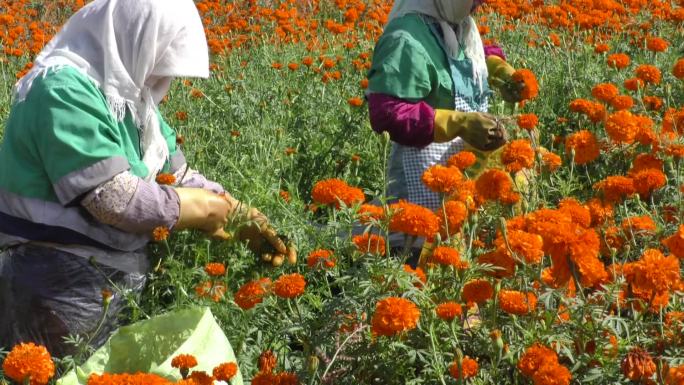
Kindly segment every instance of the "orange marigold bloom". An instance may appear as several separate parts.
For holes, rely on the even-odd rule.
[[[665,379],[665,385],[684,385],[684,365],[679,365],[681,366],[673,367],[669,368],[667,375]]]
[[[214,378],[219,381],[223,381],[228,382],[237,374],[238,368],[237,364],[234,362],[227,362],[229,363],[224,363],[214,368],[212,373]]]
[[[643,216],[635,216],[629,217],[624,219],[622,223],[622,228],[624,233],[630,236],[632,235],[649,234],[655,233],[656,229],[656,224],[650,216],[645,215]]]
[[[438,317],[443,320],[449,322],[462,315],[462,309],[461,305],[455,302],[449,301],[451,302],[447,302],[441,303],[434,309]]]
[[[529,131],[533,130],[537,126],[539,121],[537,115],[533,113],[525,114],[518,115],[517,119],[517,123],[520,128]]]
[[[607,62],[608,66],[614,68],[619,69],[623,69],[627,67],[630,63],[630,57],[623,53],[619,53],[615,54],[612,54],[607,57]]]
[[[303,294],[305,290],[306,285],[306,281],[302,275],[297,273],[292,273],[294,274],[283,275],[274,282],[273,292],[278,296],[284,298],[294,298],[299,296]]]
[[[641,65],[636,68],[635,73],[637,78],[640,79],[646,83],[658,85],[661,80],[661,74],[660,70],[656,67],[652,65]]]
[[[649,294],[666,292],[678,286],[680,282],[680,267],[679,260],[674,256],[665,257],[661,252],[655,249],[646,249],[642,255],[641,259],[636,262],[626,263],[623,270],[626,279],[632,286],[633,290],[645,292]]]
[[[44,346],[29,342],[15,345],[5,358],[2,367],[5,376],[19,384],[29,383],[31,385],[45,385],[55,375],[55,366],[49,353]]]
[[[360,82],[360,87],[363,89],[367,89],[369,84],[369,80],[367,79],[362,79]]]
[[[611,101],[615,97],[619,94],[618,88],[614,85],[610,83],[602,83],[593,87],[591,92],[594,97],[599,100],[607,103]]]
[[[198,365],[197,359],[193,355],[187,354],[179,354],[172,359],[171,364],[172,367],[182,369],[189,369],[194,367]]]
[[[352,97],[347,100],[349,105],[353,107],[359,107],[363,105],[363,99],[362,99],[358,97]]]
[[[677,79],[684,80],[684,58],[680,58],[675,64],[672,70],[673,75],[674,75]]]
[[[669,237],[663,240],[663,244],[668,247],[669,251],[678,258],[684,259],[684,225],[680,225],[677,231]]]
[[[213,276],[221,276],[225,274],[226,272],[226,268],[224,264],[215,262],[213,263],[207,263],[204,268],[205,271],[208,275]]]
[[[362,190],[358,188],[349,186],[347,183],[339,179],[328,179],[317,182],[312,189],[312,198],[316,203],[324,205],[333,205],[338,209],[340,206],[340,201],[347,206],[351,206],[357,203],[361,203],[365,200],[365,196]]]
[[[541,236],[537,234],[534,234],[519,230],[507,230],[507,237],[508,243],[506,243],[502,236],[498,236],[495,240],[495,245],[499,248],[505,249],[509,248],[514,254],[522,259],[525,263],[534,264],[540,263],[544,255],[543,248],[543,240]]]
[[[548,366],[558,365],[558,357],[556,352],[540,344],[534,344],[525,351],[518,362],[517,367],[525,377],[532,377],[541,367]]]
[[[620,143],[630,144],[634,142],[635,138],[639,131],[639,129],[636,124],[636,118],[630,111],[618,111],[608,117],[605,126],[606,131],[609,137],[615,142]]]
[[[145,385],[171,385],[172,382],[158,375],[147,373],[125,374],[112,374],[104,373],[100,375],[93,373],[88,378],[87,385]],[[194,385],[205,385],[194,382],[190,383]]]
[[[358,213],[360,222],[365,224],[369,223],[374,220],[381,220],[384,216],[384,210],[382,207],[370,204],[362,204],[359,208]]]
[[[278,380],[276,375],[270,372],[266,372],[260,371],[252,378],[251,384],[254,385],[273,385],[278,384]]]
[[[516,82],[523,83],[524,86],[520,94],[522,100],[530,100],[538,96],[539,86],[536,77],[533,72],[527,69],[518,69],[512,76],[512,80]]]
[[[492,298],[493,296],[493,288],[489,281],[482,279],[476,279],[468,282],[463,286],[462,293],[462,298],[464,302],[471,303],[483,303]]]
[[[420,311],[414,303],[404,298],[390,297],[379,301],[376,305],[376,309],[371,322],[372,326],[371,329],[374,335],[385,336],[392,336],[409,331],[415,328],[420,317]]]
[[[319,249],[313,251],[308,255],[307,260],[307,266],[310,268],[333,268],[336,264],[335,259],[331,250]]]
[[[308,67],[312,65],[314,61],[315,60],[311,57],[307,57],[309,56],[302,58],[302,64]]]
[[[154,229],[152,233],[152,237],[154,241],[159,242],[166,240],[170,234],[170,232],[168,228],[164,226],[159,226]]]
[[[534,385],[569,385],[572,378],[571,372],[566,367],[559,364],[553,364],[549,365],[542,365],[534,374],[532,378]]]
[[[663,187],[667,184],[667,177],[662,171],[655,169],[645,169],[630,175],[633,179],[636,192],[644,199],[648,199],[652,192]]]
[[[189,375],[188,379],[193,381],[194,384],[199,385],[213,385],[214,383],[214,378],[210,375],[207,373],[203,371],[199,371],[195,370]]]
[[[629,379],[633,381],[639,381],[648,379],[654,375],[656,371],[656,365],[655,363],[647,351],[639,347],[635,347],[629,352],[623,360],[621,366],[623,374]]]
[[[610,104],[615,111],[619,111],[630,110],[634,105],[634,101],[632,97],[628,95],[619,95],[611,99]]]
[[[425,273],[421,267],[417,267],[414,269],[409,265],[405,264],[404,266],[403,264],[403,270],[407,273],[414,276],[419,280],[414,285],[414,286],[419,288],[423,286],[427,281],[427,277]]]
[[[530,313],[535,309],[537,301],[537,297],[531,292],[524,293],[519,291],[511,290],[500,290],[497,297],[499,307],[506,313],[518,315],[524,315]]]
[[[598,158],[600,154],[600,150],[598,142],[594,134],[587,130],[581,130],[566,137],[565,144],[565,151],[569,154],[574,150],[574,162],[580,165],[589,163]]]
[[[594,50],[595,53],[598,54],[604,53],[610,50],[610,46],[608,44],[602,43],[600,43],[595,45]]]
[[[589,118],[591,122],[596,123],[602,121],[605,117],[606,113],[606,109],[603,104],[584,99],[575,99],[569,103],[569,109],[574,112],[580,113],[585,115]]]
[[[266,296],[271,285],[271,280],[267,278],[264,278],[249,282],[241,286],[239,290],[235,293],[234,300],[239,307],[244,310],[248,310],[252,308],[263,301],[263,298]]]
[[[664,104],[663,100],[660,98],[656,96],[643,96],[642,100],[647,110],[652,111],[657,111],[661,110]]]
[[[393,214],[390,220],[389,227],[390,231],[402,232],[406,234],[421,237],[431,238],[436,234],[439,229],[439,219],[433,212],[428,209],[418,205],[407,202],[403,200],[395,204],[390,205],[390,209]]]
[[[299,64],[297,63],[290,63],[289,62],[288,67],[291,71],[294,71],[298,69],[299,68]]]
[[[517,193],[513,191],[513,183],[510,176],[504,171],[497,169],[489,169],[479,176],[475,183],[477,194],[482,198],[486,200],[499,201],[506,204],[516,203],[520,198]]]
[[[675,159],[679,159],[684,158],[684,145],[675,144],[671,144],[666,150],[666,154],[675,158]]]
[[[664,162],[654,155],[649,153],[643,153],[636,156],[633,162],[632,167],[629,172],[629,174],[637,173],[640,171],[651,169],[662,171],[663,169]]]
[[[176,183],[176,179],[174,175],[173,174],[165,173],[160,173],[160,174],[156,176],[155,180],[158,184],[163,185],[172,185]]]
[[[541,152],[543,166],[545,170],[549,172],[553,172],[557,170],[562,164],[562,158],[558,155],[554,153],[544,149],[540,149],[540,154]]]
[[[665,40],[661,38],[657,37],[648,37],[646,40],[647,49],[654,52],[663,52],[667,50],[669,46],[669,43]]]
[[[206,281],[199,284],[195,287],[195,291],[198,297],[202,298],[209,297],[215,302],[219,302],[223,299],[227,289],[224,283],[219,282],[215,281]]]
[[[281,372],[277,374],[276,375],[275,382],[273,383],[280,385],[299,385],[300,383],[298,376],[294,373],[286,372]]]
[[[474,377],[477,373],[479,369],[478,363],[474,360],[467,356],[462,359],[459,369],[459,362],[453,362],[450,366],[449,371],[452,377],[456,379],[465,379]]]
[[[261,353],[258,360],[258,368],[260,372],[271,373],[275,370],[277,362],[277,358],[274,353],[270,350],[266,350]]]
[[[605,202],[605,204],[601,199],[593,198],[587,202],[591,217],[591,222],[590,226],[594,227],[605,223],[614,216],[613,206],[609,203]]]
[[[183,111],[177,111],[175,114],[176,119],[180,121],[184,121],[187,120],[188,115],[187,112]]]
[[[438,209],[436,213],[440,224],[440,234],[443,236],[443,240],[447,238],[447,233],[451,236],[459,232],[468,215],[468,210],[465,203],[458,201],[447,201],[442,209]],[[446,216],[447,225],[443,222]]]
[[[366,233],[362,235],[355,236],[352,240],[356,247],[359,252],[366,254],[372,254],[382,256],[384,256],[386,252],[386,242],[385,238],[376,234],[372,234]]]
[[[275,62],[271,64],[271,68],[278,70],[279,70],[283,67],[282,63],[276,62]]]
[[[457,167],[447,167],[437,164],[425,170],[422,176],[422,182],[431,190],[437,193],[449,194],[456,190],[459,182],[463,179],[463,175]]]
[[[645,84],[644,81],[638,78],[630,78],[624,81],[624,87],[629,90],[635,92],[644,87]]]
[[[449,158],[447,165],[451,167],[456,167],[462,171],[463,171],[472,166],[476,163],[477,159],[474,153],[467,151],[462,151]]]
[[[497,278],[507,278],[511,277],[515,274],[516,266],[516,262],[508,251],[504,248],[497,248],[496,250],[480,255],[477,259],[478,264],[489,264],[496,268],[492,271],[487,272],[488,275]]]
[[[573,198],[563,198],[559,203],[559,211],[567,215],[571,218],[573,222],[585,228],[590,227],[591,223],[591,214],[588,207],[585,206]]]
[[[519,140],[514,140],[508,143],[504,148],[501,155],[501,159],[506,168],[506,170],[512,173],[518,172],[525,168],[530,168],[534,165],[535,153],[529,140],[525,139],[517,139]]]
[[[603,194],[604,201],[612,203],[617,203],[632,195],[636,192],[633,179],[622,176],[610,176],[595,184],[594,188]]]
[[[431,258],[429,262],[445,266],[452,266],[457,269],[464,269],[468,267],[468,263],[460,259],[460,255],[457,249],[443,246],[439,246],[434,249]]]

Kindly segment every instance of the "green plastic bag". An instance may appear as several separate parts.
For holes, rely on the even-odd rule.
[[[217,323],[209,308],[191,308],[168,313],[121,328],[81,366],[58,380],[56,385],[85,385],[90,375],[94,373],[133,373],[140,372],[156,374],[172,380],[180,379],[179,370],[171,366],[172,359],[179,354],[191,354],[197,358],[198,364],[193,370],[205,371],[210,374],[215,366],[227,362],[237,362],[230,343]],[[241,373],[239,371],[231,381],[231,385],[243,385]]]

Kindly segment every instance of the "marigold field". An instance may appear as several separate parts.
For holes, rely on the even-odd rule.
[[[347,0],[229,1],[208,0],[195,2],[203,17],[212,56],[210,80],[177,80],[160,111],[177,131],[189,164],[222,184],[238,198],[261,208],[299,250],[299,261],[275,260],[265,263],[238,243],[211,241],[190,232],[155,232],[153,271],[142,300],[131,300],[126,324],[171,310],[199,304],[210,307],[232,344],[245,380],[254,384],[653,384],[684,385],[684,222],[684,1],[650,0],[490,0],[475,16],[485,41],[501,45],[514,67],[531,71],[539,82],[538,96],[514,107],[495,99],[489,112],[508,116],[509,142],[500,154],[503,168],[489,170],[475,179],[467,171],[473,160],[467,152],[425,172],[424,183],[444,195],[444,208],[435,213],[405,202],[388,204],[384,191],[390,142],[370,129],[364,95],[373,47],[391,10],[392,0]],[[0,0],[0,127],[8,117],[13,83],[30,67],[31,59],[83,1]],[[429,238],[435,246],[422,269],[403,265],[407,256],[384,243],[390,230],[407,233],[407,239]],[[56,362],[58,372],[86,358],[86,354]],[[34,383],[46,383],[51,367],[43,362]],[[102,376],[91,383],[108,383]],[[351,230],[365,228],[365,236]]]

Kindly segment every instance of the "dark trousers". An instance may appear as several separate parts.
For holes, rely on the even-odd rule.
[[[139,295],[145,285],[145,276],[141,274],[128,274],[103,265],[97,265],[85,258],[55,249],[31,245],[23,245],[0,252],[0,346],[9,349],[21,342],[31,342],[44,345],[53,356],[60,357],[74,353],[74,346],[66,343],[65,337],[79,335],[93,347],[100,347],[119,325],[118,318],[128,304],[121,291],[125,291],[135,296]],[[109,290],[112,295],[107,315],[104,316],[103,290]],[[104,318],[102,325],[98,326]]]

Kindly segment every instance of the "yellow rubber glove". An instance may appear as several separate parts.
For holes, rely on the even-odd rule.
[[[211,236],[221,239],[228,239],[231,237],[223,230],[228,222],[228,218],[235,209],[234,203],[222,196],[206,190],[198,188],[174,188],[180,199],[180,211],[179,218],[174,228],[179,230],[188,229],[197,229],[206,233]]]
[[[462,138],[465,142],[477,149],[485,151],[491,151],[500,147],[506,142],[506,133],[502,126],[493,115],[484,113],[472,112],[468,113],[449,110],[437,109],[435,113],[434,128],[434,142],[441,143],[448,142],[458,137]]]
[[[238,213],[234,218],[241,226],[237,232],[237,239],[243,242],[247,242],[247,246],[255,253],[260,255],[268,252],[269,253],[275,251],[273,254],[284,256],[288,256],[292,254],[291,252],[277,233],[270,225],[267,217],[255,208],[239,204]],[[296,262],[296,250],[293,258]]]
[[[515,69],[498,56],[489,56],[486,60],[488,71],[489,72],[488,83],[500,91],[503,99],[507,102],[516,103],[521,101],[521,92],[524,87],[523,83],[513,81],[512,76],[515,72]]]

